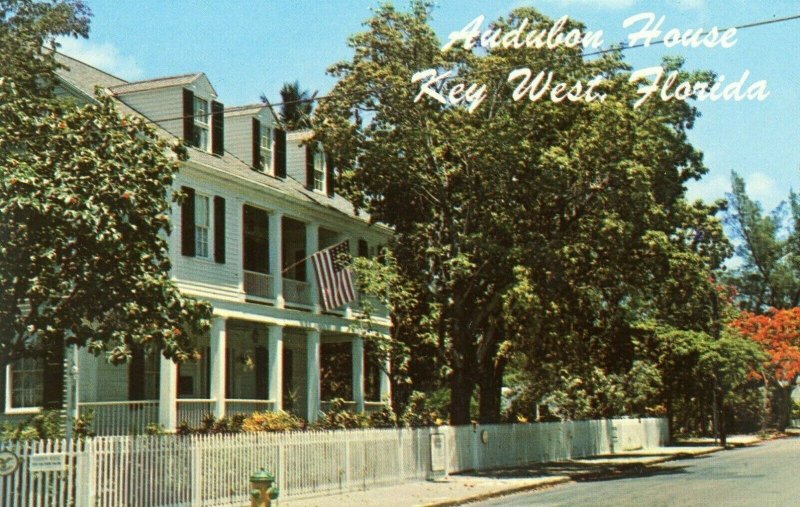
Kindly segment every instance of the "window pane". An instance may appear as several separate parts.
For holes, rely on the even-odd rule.
[[[208,103],[206,100],[196,97],[194,99],[194,112],[195,116],[194,118],[196,123],[207,124],[208,122]]]
[[[196,195],[195,200],[195,252],[198,257],[209,257],[209,244],[210,202],[208,196]]]
[[[193,133],[194,135],[192,145],[202,150],[208,150],[208,129],[197,124],[195,124]]]
[[[195,225],[202,226],[208,226],[209,222],[209,198],[206,196],[196,195],[195,212]]]
[[[40,407],[43,403],[43,369],[39,360],[32,358],[25,358],[17,361],[9,367],[10,372],[11,396],[10,404],[12,408],[33,408]]]
[[[324,190],[325,169],[324,164],[324,156],[322,152],[318,151],[314,153],[314,186],[315,190]]]

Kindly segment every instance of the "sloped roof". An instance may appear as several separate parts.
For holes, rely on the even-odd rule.
[[[329,197],[307,189],[303,184],[290,177],[283,179],[274,177],[254,170],[247,164],[226,151],[222,157],[188,146],[189,160],[210,168],[272,188],[301,203],[312,204],[365,222],[369,222],[369,217],[365,212],[356,213],[351,203],[339,195]],[[58,74],[61,79],[90,98],[95,97],[95,86],[101,86],[110,93],[115,94],[125,86],[174,79],[173,83],[177,84],[177,79],[195,79],[203,73],[132,83],[127,83],[123,80],[72,58],[56,53],[57,60],[68,68],[58,70]],[[117,107],[121,114],[143,116],[140,112],[133,109],[120,100],[116,100]],[[178,139],[174,135],[157,126],[159,135],[167,139]],[[242,110],[252,106],[241,106]]]
[[[161,88],[175,86],[184,86],[192,83],[204,75],[202,73],[192,73],[180,75],[171,76],[133,82],[123,84],[114,86],[108,88],[113,94],[117,95],[136,92],[146,91]]]
[[[254,114],[259,112],[264,109],[268,108],[267,104],[258,103],[252,104],[229,107],[226,107],[224,112],[226,116],[228,115],[232,116],[239,115]]]

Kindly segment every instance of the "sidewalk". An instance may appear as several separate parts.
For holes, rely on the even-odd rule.
[[[438,482],[415,482],[363,491],[300,499],[281,501],[280,507],[386,506],[391,507],[410,507],[414,506],[437,507],[454,506],[525,491],[548,487],[571,481],[595,477],[613,476],[671,460],[696,457],[722,450],[721,446],[707,445],[698,445],[706,442],[693,442],[688,445],[623,452],[561,462],[531,465],[517,468],[493,470],[450,476],[447,480]],[[751,445],[759,441],[758,437],[749,438],[732,437],[742,445]]]
[[[361,506],[410,507],[416,506],[442,507],[483,500],[499,496],[551,486],[571,481],[569,476],[514,478],[503,478],[460,475],[452,475],[447,480],[434,482],[421,481],[363,491],[302,499],[294,499],[279,502],[279,507],[320,507]]]

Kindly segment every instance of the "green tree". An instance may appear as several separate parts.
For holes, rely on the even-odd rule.
[[[57,35],[87,35],[89,10],[79,1],[35,2],[31,0],[4,0],[0,2],[0,49],[4,62],[0,86],[0,287],[0,363],[25,355],[58,357],[68,344],[83,346],[96,355],[107,351],[111,362],[126,362],[134,345],[156,350],[178,362],[194,356],[194,336],[209,329],[210,305],[182,296],[169,276],[170,265],[165,237],[169,232],[170,201],[167,196],[184,150],[177,146],[170,148],[145,121],[132,117],[120,118],[109,98],[99,96],[86,106],[53,95],[57,64],[51,51],[46,49]]]
[[[281,100],[279,118],[287,130],[297,130],[310,128],[311,118],[316,92],[312,93],[308,90],[303,90],[298,81],[293,82],[285,82],[280,91]],[[269,102],[265,95],[262,95],[261,101],[268,104]]]
[[[770,214],[765,214],[760,204],[748,196],[743,178],[734,172],[732,176],[732,192],[728,195],[729,207],[726,219],[733,237],[737,242],[736,252],[743,263],[729,273],[728,281],[738,289],[740,306],[751,312],[762,313],[770,307],[778,309],[787,309],[800,305],[800,232],[797,227],[800,220],[800,201],[794,191],[789,194],[789,217],[785,216],[784,205],[780,206]]]
[[[694,123],[697,111],[684,101],[649,102],[637,110],[631,106],[639,96],[619,53],[608,53],[597,59],[584,59],[579,49],[490,49],[472,52],[458,48],[444,52],[428,24],[430,5],[418,0],[407,14],[385,5],[366,23],[367,31],[350,37],[353,59],[330,67],[338,81],[329,98],[318,107],[314,128],[324,144],[333,149],[336,165],[344,177],[344,190],[356,206],[366,208],[374,219],[393,225],[401,273],[413,273],[436,340],[436,359],[451,388],[451,422],[469,422],[469,401],[476,385],[480,391],[480,418],[487,422],[498,420],[503,373],[513,351],[523,354],[542,386],[558,384],[563,368],[589,379],[592,364],[613,368],[606,373],[623,375],[633,364],[630,324],[641,310],[656,312],[654,288],[677,273],[680,259],[697,267],[692,273],[709,272],[709,255],[720,232],[711,208],[685,203],[683,183],[705,173],[700,154],[688,143],[686,133]],[[598,89],[608,95],[601,103],[512,100],[513,87],[504,81],[512,68],[552,69],[555,81],[588,81],[600,74],[606,79]],[[422,69],[455,70],[455,77],[443,80],[439,91],[445,94],[459,83],[487,83],[487,100],[474,111],[429,100],[414,103],[420,85],[410,79]],[[532,28],[548,28],[553,22],[532,9],[519,9],[493,23],[495,28],[510,29],[528,17]],[[680,70],[681,61],[666,61],[668,69]],[[687,79],[709,76],[681,73]]]

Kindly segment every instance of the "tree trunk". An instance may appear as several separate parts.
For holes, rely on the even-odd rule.
[[[500,419],[502,392],[502,380],[506,362],[503,358],[497,358],[492,366],[486,368],[483,372],[479,381],[480,394],[479,405],[479,423],[486,424],[499,423]]]
[[[772,421],[776,430],[782,431],[786,429],[789,425],[791,411],[792,405],[791,392],[794,386],[793,385],[783,386],[779,384],[775,384],[771,394]]]
[[[450,382],[451,383],[450,418],[450,424],[455,425],[465,425],[471,423],[470,414],[470,405],[473,389],[473,385],[462,371],[457,371],[453,372]]]

